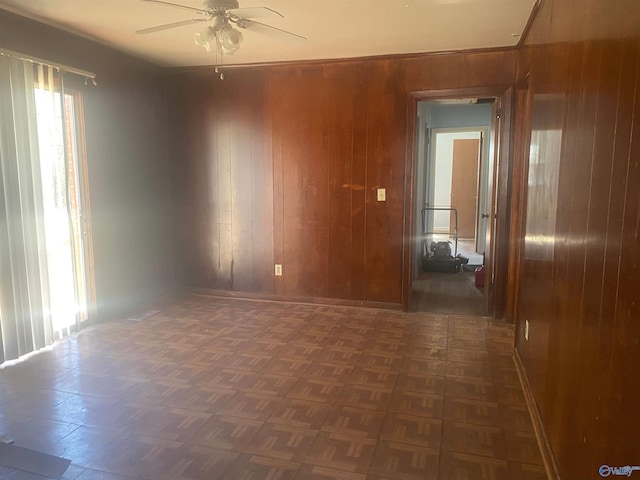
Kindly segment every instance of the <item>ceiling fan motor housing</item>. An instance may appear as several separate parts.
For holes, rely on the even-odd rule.
[[[238,0],[203,0],[203,5],[208,9],[216,10],[220,9],[222,10],[231,9],[235,9],[239,8],[239,4]]]

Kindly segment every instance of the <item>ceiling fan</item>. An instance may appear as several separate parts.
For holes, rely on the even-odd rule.
[[[182,9],[200,15],[200,17],[156,26],[135,31],[136,34],[148,34],[174,28],[198,23],[213,22],[206,30],[196,34],[194,39],[196,44],[202,46],[208,51],[218,48],[221,54],[230,55],[236,52],[239,48],[243,38],[242,32],[237,28],[248,30],[281,40],[290,41],[305,41],[305,37],[253,20],[252,18],[280,19],[285,17],[280,13],[267,7],[258,7],[240,8],[237,0],[203,0],[203,7],[199,8],[157,0],[143,0],[141,1]]]

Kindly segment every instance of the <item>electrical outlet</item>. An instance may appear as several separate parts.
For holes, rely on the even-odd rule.
[[[525,320],[525,333],[524,331],[525,340],[528,341],[529,339],[529,321],[527,320]]]
[[[282,265],[280,264],[275,264],[275,276],[282,276]]]
[[[377,191],[377,200],[380,202],[385,202],[386,200],[386,189],[384,188],[378,188]]]

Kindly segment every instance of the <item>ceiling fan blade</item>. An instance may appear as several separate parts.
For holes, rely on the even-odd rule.
[[[208,16],[211,14],[206,10],[202,9],[184,5],[167,2],[160,0],[142,0],[143,2],[154,3],[166,6],[184,9],[193,12]]]
[[[138,30],[134,33],[138,34],[147,34],[165,30],[197,23],[205,22],[210,19],[198,19],[194,19],[160,25],[152,27]]]
[[[242,18],[237,21],[236,24],[239,28],[250,30],[270,37],[275,39],[287,41],[303,42],[307,40],[307,38],[275,27],[251,20]]]
[[[231,9],[227,10],[227,13],[233,16],[240,18],[269,18],[274,19],[285,18],[282,14],[270,8],[266,7],[249,7],[247,8],[241,8]]]

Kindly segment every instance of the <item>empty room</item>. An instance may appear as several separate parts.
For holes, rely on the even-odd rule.
[[[211,480],[215,479],[470,480],[577,480],[640,475],[640,386],[637,374],[640,355],[640,4],[635,0],[443,0],[294,2],[290,0],[126,0],[98,2],[0,0],[0,478],[10,480]]]

